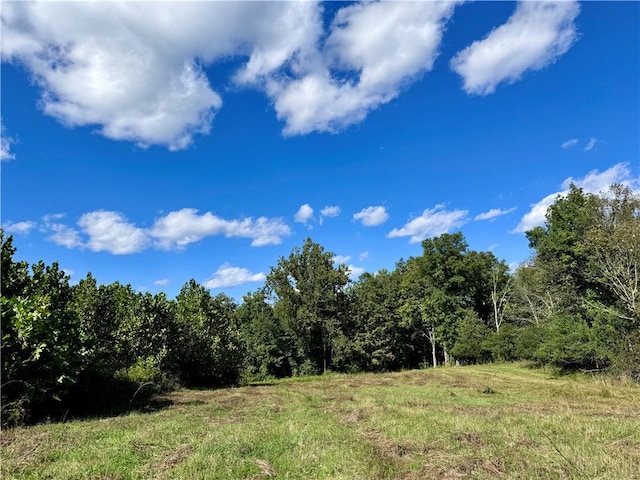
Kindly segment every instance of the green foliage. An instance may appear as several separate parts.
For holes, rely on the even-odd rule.
[[[115,373],[114,379],[119,380],[137,385],[138,389],[146,388],[155,392],[170,391],[178,386],[176,379],[160,368],[160,363],[153,355],[145,358],[139,358],[131,365]]]
[[[266,285],[267,293],[273,297],[274,302],[275,316],[281,319],[284,327],[294,340],[296,352],[291,356],[294,362],[293,369],[298,372],[303,366],[317,372],[324,372],[332,366],[334,341],[339,335],[347,308],[345,288],[349,280],[347,267],[343,264],[334,269],[333,260],[333,253],[324,251],[323,247],[308,238],[301,248],[297,246],[287,259],[282,257],[267,277]]]
[[[47,267],[41,262],[33,266],[32,275],[25,271],[26,264],[13,262],[12,257],[15,251],[10,237],[2,243],[3,258],[2,285],[9,285],[0,298],[2,333],[1,347],[2,367],[2,423],[11,423],[40,418],[55,412],[68,391],[68,387],[77,380],[79,374],[84,370],[88,353],[77,317],[70,307],[71,293],[67,278],[56,264]]]
[[[294,347],[293,339],[285,330],[280,320],[275,316],[273,307],[267,303],[265,290],[259,291],[245,295],[243,303],[239,306],[236,312],[239,324],[240,333],[245,349],[245,365],[246,373],[250,378],[259,379],[278,378],[291,376],[293,361],[291,357]]]
[[[571,315],[560,315],[549,322],[545,327],[544,339],[535,354],[538,360],[557,368],[565,370],[588,369],[596,369],[605,364],[607,359],[601,357],[594,341],[592,328],[582,319]]]
[[[465,318],[461,320],[458,326],[458,331],[455,344],[451,351],[452,355],[463,364],[485,363],[491,359],[492,352],[488,345],[488,341],[491,337],[493,333],[484,323],[473,314],[468,314]]]
[[[523,329],[518,328],[512,324],[507,323],[502,326],[499,332],[493,332],[489,335],[484,344],[484,347],[488,349],[493,360],[500,362],[513,361],[521,358],[518,353],[518,338],[520,333]]]
[[[242,371],[244,351],[235,315],[236,306],[230,298],[222,294],[212,298],[208,290],[194,280],[190,280],[182,288],[176,300],[176,327],[172,350],[167,361],[175,368],[181,380],[188,385],[208,386],[232,384],[238,381]]]

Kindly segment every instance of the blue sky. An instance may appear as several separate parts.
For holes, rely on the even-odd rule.
[[[352,268],[353,279],[362,272],[393,268],[398,259],[421,254],[421,239],[460,229],[473,250],[490,250],[514,266],[531,255],[523,231],[543,223],[546,207],[573,182],[595,193],[618,181],[640,189],[640,2],[557,2],[288,3],[284,2],[106,3],[2,3],[2,225],[15,239],[19,260],[59,262],[76,283],[90,271],[101,283],[129,283],[136,289],[173,295],[191,278],[237,299],[261,286],[271,266],[310,236]]]

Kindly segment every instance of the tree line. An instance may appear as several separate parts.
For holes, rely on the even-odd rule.
[[[194,279],[185,284],[175,299],[134,291],[129,284],[100,285],[90,273],[75,286],[56,264],[16,262],[13,238],[2,235],[2,346],[2,421],[5,425],[82,413],[89,408],[112,409],[121,402],[179,386],[210,387],[236,384],[241,381],[323,373],[329,370],[343,372],[382,371],[497,361],[526,360],[564,370],[611,370],[640,382],[640,197],[626,186],[613,185],[607,194],[593,195],[573,186],[548,208],[545,225],[525,232],[534,255],[513,271],[490,251],[471,251],[462,233],[445,234],[422,241],[422,255],[399,260],[394,269],[362,274],[356,282],[350,281],[347,265],[334,265],[334,255],[309,238],[271,268],[262,287],[246,295],[239,305],[224,293],[214,296]]]

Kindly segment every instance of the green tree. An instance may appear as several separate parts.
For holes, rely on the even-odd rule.
[[[331,365],[334,343],[339,336],[341,325],[346,309],[346,299],[345,288],[349,280],[347,267],[343,264],[334,269],[333,253],[325,251],[323,247],[307,238],[302,247],[296,247],[288,258],[280,257],[277,266],[272,267],[266,281],[267,293],[273,297],[276,316],[283,320],[285,328],[295,341],[297,353],[296,358],[297,368],[301,371],[308,369],[312,372],[326,371]]]
[[[275,316],[273,306],[267,302],[267,297],[264,288],[244,296],[243,302],[237,309],[237,314],[241,337],[244,343],[246,354],[245,361],[247,372],[252,376],[263,378],[276,377],[278,378],[292,376],[292,358],[295,348],[293,340],[283,327],[280,320]]]
[[[62,272],[56,263],[46,266],[42,261],[34,265],[30,276],[26,262],[14,262],[12,257],[15,252],[11,238],[2,239],[2,280],[3,290],[0,299],[1,324],[2,328],[0,353],[2,366],[2,423],[23,421],[57,413],[71,386],[85,367],[87,352],[78,319],[70,305],[71,291],[68,281],[69,277]]]
[[[192,279],[183,286],[176,299],[176,337],[170,360],[179,373],[181,380],[190,385],[221,385],[237,383],[241,373],[244,353],[235,315],[236,304],[230,298],[222,294],[212,297],[207,289]]]
[[[401,282],[405,263],[400,262],[394,271],[381,270],[374,274],[364,273],[350,291],[351,297],[351,317],[354,322],[353,333],[350,337],[353,353],[353,367],[362,370],[382,371],[395,370],[404,367],[417,365],[414,359],[416,352],[411,337],[412,330],[403,324],[400,309],[402,302]],[[422,348],[418,348],[418,356],[420,357]]]

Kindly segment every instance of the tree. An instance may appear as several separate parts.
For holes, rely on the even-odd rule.
[[[394,370],[417,363],[412,360],[416,352],[411,340],[411,329],[403,324],[400,309],[402,302],[401,284],[404,266],[400,261],[393,273],[383,269],[374,274],[364,273],[350,291],[351,297],[351,317],[354,322],[353,333],[350,337],[353,353],[353,366],[361,370],[383,371]]]
[[[231,384],[238,381],[242,368],[243,350],[235,313],[236,306],[230,298],[222,294],[212,297],[207,289],[192,279],[183,286],[176,299],[176,336],[170,362],[177,367],[181,380],[190,385],[207,386]]]
[[[55,412],[64,400],[69,388],[76,380],[85,367],[87,351],[77,316],[70,305],[71,291],[68,281],[69,277],[62,272],[56,262],[48,266],[41,262],[35,263],[29,276],[27,262],[14,262],[12,239],[2,237],[2,282],[3,288],[0,304],[1,339],[2,423],[24,421],[30,417],[35,419]]]
[[[245,367],[249,374],[262,378],[275,377],[279,378],[291,376],[292,370],[294,343],[292,338],[285,330],[279,319],[275,315],[273,306],[267,302],[267,296],[263,288],[244,296],[243,302],[238,308],[236,312],[239,324],[240,332],[246,350]]]
[[[302,247],[296,247],[288,258],[280,257],[277,266],[272,267],[266,281],[267,293],[273,297],[276,315],[283,320],[285,328],[293,337],[297,348],[297,366],[317,372],[321,371],[326,372],[331,365],[333,342],[337,338],[341,321],[346,310],[346,302],[345,287],[349,281],[348,268],[343,264],[334,269],[333,253],[325,251],[322,246],[307,238]]]
[[[622,318],[633,322],[640,328],[640,195],[634,193],[627,187],[618,184],[612,186],[609,195],[597,197],[596,218],[583,240],[582,244],[588,256],[590,278],[605,289],[611,298],[609,308],[614,308],[616,314]],[[601,303],[608,303],[601,293],[599,296]]]
[[[582,189],[572,184],[565,197],[559,196],[552,205],[547,209],[545,227],[536,227],[526,233],[531,248],[535,249],[535,266],[539,268],[544,277],[544,284],[553,290],[562,304],[562,308],[575,314],[584,312],[584,302],[576,302],[576,298],[582,300],[591,285],[586,276],[588,260],[582,240],[593,224],[595,204],[594,197],[584,193]]]

